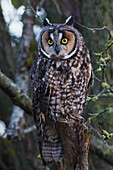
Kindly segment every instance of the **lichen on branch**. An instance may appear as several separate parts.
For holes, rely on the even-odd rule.
[[[7,94],[9,95],[14,104],[15,104],[19,106],[26,111],[26,114],[27,112],[30,116],[32,112],[32,103],[30,97],[29,97],[20,90],[22,89],[19,89],[15,83],[4,74],[0,71],[0,88]]]

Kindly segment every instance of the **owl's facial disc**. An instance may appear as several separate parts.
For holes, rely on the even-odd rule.
[[[74,32],[70,31],[64,31],[56,30],[53,32],[45,31],[42,36],[42,46],[41,50],[44,55],[48,58],[59,59],[67,59],[69,58],[75,53],[76,49],[76,36]]]

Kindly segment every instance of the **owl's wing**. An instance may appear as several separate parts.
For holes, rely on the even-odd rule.
[[[95,85],[94,84],[94,75],[91,63],[90,62],[89,67],[91,67],[91,69],[88,69],[89,73],[89,78],[88,87],[91,86]]]
[[[45,124],[46,115],[48,111],[48,105],[49,101],[50,89],[49,85],[44,81],[44,78],[46,70],[46,65],[44,61],[39,58],[37,58],[34,62],[31,69],[30,74],[30,84],[31,90],[32,106],[32,111],[34,119],[34,120],[36,124],[38,132],[38,140],[41,141],[42,141],[43,134],[44,130],[44,122]]]
[[[37,127],[38,135],[39,146],[40,152],[43,162],[44,166],[47,162],[62,160],[63,158],[63,150],[59,136],[57,133],[54,122],[49,118],[49,104],[50,96],[52,92],[52,90],[50,86],[45,78],[46,77],[45,75],[48,70],[49,66],[50,63],[45,59],[44,61],[44,58],[37,58],[33,64],[31,69],[30,76],[31,95],[32,99],[32,111],[34,118],[35,123]]]

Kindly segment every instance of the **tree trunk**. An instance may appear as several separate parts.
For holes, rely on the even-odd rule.
[[[57,124],[58,132],[60,136],[63,147],[67,170],[87,170],[88,168],[88,156],[89,146],[91,134],[90,126],[89,122],[85,122],[83,118],[80,116],[76,116],[78,117],[71,117],[71,118],[67,120],[65,119],[64,121],[60,121],[55,124]]]

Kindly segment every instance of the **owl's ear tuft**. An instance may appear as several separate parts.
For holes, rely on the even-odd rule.
[[[73,16],[69,16],[66,20],[65,25],[73,26],[74,22],[74,17]]]
[[[46,17],[43,22],[44,27],[45,26],[49,26],[52,25]]]

